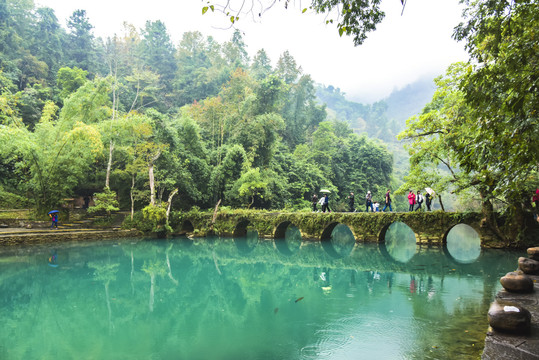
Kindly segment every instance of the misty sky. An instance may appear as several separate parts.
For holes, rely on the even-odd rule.
[[[261,48],[265,49],[274,65],[282,51],[288,50],[305,72],[310,74],[316,82],[341,88],[350,100],[362,102],[372,102],[386,97],[392,90],[400,88],[423,77],[434,77],[443,73],[450,63],[468,60],[462,44],[451,39],[453,29],[461,20],[461,8],[456,0],[409,0],[402,16],[400,0],[384,0],[383,7],[387,16],[374,32],[369,34],[367,41],[359,47],[354,47],[352,38],[344,36],[340,38],[334,25],[325,25],[326,17],[308,12],[301,14],[301,1],[292,2],[288,10],[284,10],[283,1],[279,2],[259,19],[242,17],[236,26],[242,32],[251,57]],[[220,42],[228,41],[232,35],[233,29],[228,28],[230,23],[224,15],[210,12],[203,15],[201,10],[206,1],[190,0],[35,0],[39,6],[47,6],[54,9],[60,23],[65,26],[66,20],[77,8],[86,10],[96,36],[106,37],[122,33],[122,25],[124,21],[134,24],[137,28],[143,28],[146,20],[163,20],[173,41],[177,46],[184,32],[197,30],[206,35],[211,35]],[[304,7],[311,2],[303,1]]]

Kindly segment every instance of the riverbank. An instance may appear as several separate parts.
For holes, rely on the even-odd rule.
[[[517,292],[504,289],[498,292],[489,312],[489,320],[491,324],[488,330],[485,341],[485,345],[481,359],[484,360],[513,359],[524,360],[539,360],[539,276],[536,269],[529,270],[521,267],[520,263],[523,258],[520,258],[517,263],[518,268],[516,277],[524,277],[528,281],[533,282],[533,290],[524,292],[520,287],[522,284],[517,287],[522,290]],[[519,316],[527,312],[528,310],[530,316],[528,325],[529,331],[523,330],[527,327]],[[508,328],[504,330],[494,328],[501,324],[494,318],[497,316],[503,316],[503,322],[501,326]],[[500,314],[500,310],[495,310],[498,303],[502,306],[504,314]],[[527,259],[531,262],[535,262],[535,260]],[[505,308],[510,308],[510,310],[505,310]],[[502,285],[505,284],[501,279]]]
[[[0,246],[8,246],[42,244],[73,241],[100,240],[105,239],[116,238],[139,237],[143,235],[139,230],[123,230],[119,228],[97,229],[84,228],[76,229],[71,228],[54,230],[48,229],[3,228],[2,228],[0,230]]]

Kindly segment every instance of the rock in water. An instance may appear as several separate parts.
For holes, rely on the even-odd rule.
[[[528,276],[523,274],[519,274],[515,272],[510,272],[503,276],[500,280],[501,285],[509,292],[524,293],[530,293],[534,291],[534,284],[532,279]]]
[[[531,326],[531,313],[526,309],[513,303],[500,303],[496,301],[491,304],[488,313],[488,320],[490,325],[493,329],[498,331],[518,334],[529,333]]]
[[[528,248],[527,251],[529,258],[533,259],[534,260],[538,260],[539,262],[539,247],[530,247],[532,248]]]
[[[528,258],[522,257],[521,256],[518,260],[519,268],[521,270],[526,274],[530,274],[535,275],[539,274],[539,261]]]

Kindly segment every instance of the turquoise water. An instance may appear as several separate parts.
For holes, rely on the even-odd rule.
[[[334,231],[332,244],[302,241],[296,228],[290,227],[285,240],[258,239],[255,232],[242,239],[225,238],[150,240],[119,239],[114,241],[32,247],[0,248],[0,359],[450,359],[477,359],[481,352],[487,327],[486,314],[489,305],[500,288],[498,278],[515,268],[519,254],[496,251],[477,251],[477,247],[462,239],[452,248],[417,248],[404,229],[390,229],[385,246],[355,244],[348,228],[339,226]],[[393,230],[401,234],[395,238]]]

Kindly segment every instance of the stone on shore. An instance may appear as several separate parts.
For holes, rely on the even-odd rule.
[[[531,328],[531,314],[527,309],[512,303],[500,303],[496,301],[491,304],[488,313],[488,320],[491,327],[497,331],[516,334],[529,333]]]
[[[537,275],[539,274],[539,261],[528,258],[522,257],[521,256],[518,260],[519,268],[521,270],[526,274]]]
[[[529,258],[530,258],[534,260],[538,260],[539,262],[539,247],[532,247],[527,249],[527,254],[528,252]]]
[[[501,285],[509,292],[522,293],[530,293],[534,291],[534,285],[533,281],[529,276],[515,272],[510,272],[503,276],[500,280]]]

